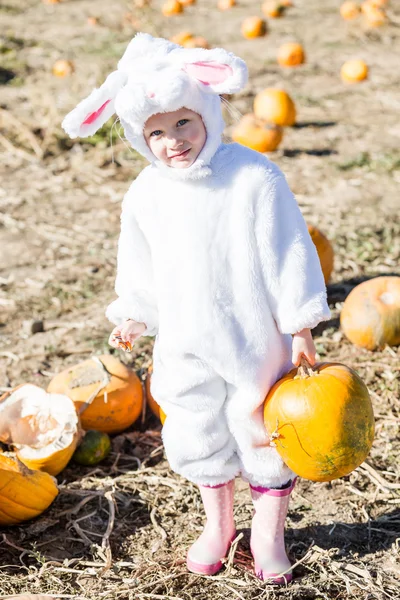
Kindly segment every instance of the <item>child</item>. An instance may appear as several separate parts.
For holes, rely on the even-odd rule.
[[[298,206],[279,168],[264,156],[240,145],[220,143],[223,129],[220,94],[238,92],[248,81],[245,62],[222,49],[185,49],[171,42],[138,33],[129,45],[116,70],[66,117],[62,126],[73,137],[91,135],[116,112],[131,145],[151,162],[132,184],[123,201],[115,288],[118,298],[107,308],[106,315],[115,326],[109,343],[116,348],[120,341],[132,343],[141,335],[155,336],[151,392],[167,416],[162,434],[166,455],[173,470],[199,485],[207,519],[204,531],[188,552],[187,565],[191,572],[214,575],[221,567],[235,533],[233,514],[234,478],[240,474],[249,483],[255,509],[250,542],[258,577],[280,584],[293,578],[284,545],[284,523],[295,476],[269,442],[263,423],[263,401],[272,384],[305,356],[314,365],[316,352],[309,330],[330,316],[319,259]]]

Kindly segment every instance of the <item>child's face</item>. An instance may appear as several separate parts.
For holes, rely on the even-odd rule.
[[[206,131],[201,116],[190,109],[182,108],[176,111],[156,114],[150,117],[147,121],[144,128],[144,136],[148,146],[155,156],[164,163],[169,166],[175,168],[188,168],[194,163],[201,151],[206,141]]]

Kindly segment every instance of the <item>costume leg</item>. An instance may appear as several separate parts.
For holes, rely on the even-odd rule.
[[[231,542],[235,536],[235,528],[233,514],[234,481],[230,481],[229,483],[215,487],[199,486],[202,499],[207,519],[204,529],[197,541],[193,544],[189,550],[187,558],[187,567],[192,572],[207,575],[212,575],[219,571],[222,566],[221,559],[226,556]]]
[[[277,488],[285,484],[296,476],[283,461],[275,447],[270,445],[263,419],[263,407],[265,396],[256,386],[246,385],[239,388],[229,383],[227,384],[228,394],[226,412],[229,429],[236,441],[241,468],[242,477],[252,485],[271,488]]]
[[[280,585],[292,580],[291,564],[286,554],[284,538],[284,528],[290,495],[294,486],[295,480],[284,489],[273,489],[250,486],[255,512],[252,522],[251,537],[250,543],[255,565],[255,573],[262,580],[272,579],[272,583]]]
[[[228,428],[225,412],[227,392],[225,381],[208,365],[193,354],[184,354],[180,356],[164,355],[159,349],[153,355],[153,371],[151,385],[152,394],[165,413],[166,418],[162,433],[166,455],[172,469],[191,481],[201,486],[214,486],[228,483],[241,471],[236,451],[236,444]]]

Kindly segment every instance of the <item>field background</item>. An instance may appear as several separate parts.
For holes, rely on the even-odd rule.
[[[243,0],[230,12],[218,12],[214,1],[200,0],[178,17],[163,18],[158,0],[142,8],[120,0],[68,0],[51,6],[36,0],[0,0],[0,93],[0,385],[2,392],[26,381],[45,387],[55,373],[92,355],[111,352],[106,342],[112,327],[104,317],[105,306],[112,300],[121,200],[131,181],[146,164],[123,140],[123,134],[112,120],[90,140],[68,141],[60,126],[61,118],[109,74],[137,29],[167,38],[184,29],[207,38],[211,46],[222,46],[242,56],[249,64],[250,82],[244,91],[229,99],[233,107],[242,114],[251,110],[254,94],[268,86],[282,86],[293,96],[299,113],[296,126],[286,130],[282,146],[270,157],[283,169],[308,222],[319,226],[333,242],[336,255],[335,270],[328,290],[333,319],[314,332],[320,359],[341,361],[355,368],[369,386],[376,415],[376,439],[368,461],[349,476],[326,484],[301,480],[293,493],[287,523],[287,546],[296,565],[294,583],[280,591],[254,578],[248,546],[252,503],[246,486],[238,479],[235,509],[238,529],[242,536],[226,568],[216,577],[206,578],[186,573],[185,550],[202,528],[202,508],[195,487],[171,472],[163,455],[158,420],[148,414],[130,430],[114,438],[112,455],[95,469],[71,466],[58,476],[61,492],[54,504],[40,518],[17,527],[0,529],[0,594],[47,593],[59,598],[197,600],[275,598],[302,600],[400,598],[399,544],[400,540],[399,405],[400,349],[391,347],[375,353],[353,347],[340,332],[338,317],[343,301],[351,289],[362,280],[384,274],[400,274],[400,133],[399,58],[400,6],[398,0],[390,1],[390,24],[375,30],[340,19],[337,0],[296,0],[284,18],[270,20],[267,37],[247,41],[240,36],[240,24],[245,15],[261,15],[260,3]],[[293,38],[304,43],[308,60],[304,66],[283,71],[275,62],[278,45]],[[339,74],[342,63],[348,58],[363,58],[371,68],[369,80],[353,86],[342,84]],[[132,355],[119,355],[143,377],[151,361],[151,338],[140,340]],[[55,78],[50,70],[58,58],[73,60],[76,71],[68,78]],[[97,27],[86,22],[91,15],[99,19]],[[234,120],[227,112],[227,135]]]

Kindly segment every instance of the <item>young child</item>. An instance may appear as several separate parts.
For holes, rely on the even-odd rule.
[[[220,139],[224,128],[220,95],[238,92],[247,82],[247,67],[241,59],[222,49],[187,49],[146,34],[137,34],[128,46],[116,70],[66,117],[62,125],[71,137],[91,135],[116,112],[130,144],[151,162],[132,184],[123,201],[115,288],[118,298],[107,307],[106,316],[115,326],[109,343],[116,348],[120,341],[132,343],[141,335],[155,336],[151,392],[167,416],[162,434],[166,454],[172,469],[199,486],[207,519],[204,531],[188,552],[187,565],[191,572],[214,575],[221,567],[235,533],[233,513],[234,478],[240,474],[249,483],[255,509],[251,534],[251,548],[258,577],[280,584],[293,578],[284,543],[284,523],[295,476],[269,442],[263,422],[263,402],[270,387],[304,355],[315,364],[315,348],[309,330],[330,316],[319,259],[300,211],[280,169],[263,155],[237,144],[223,144]]]

